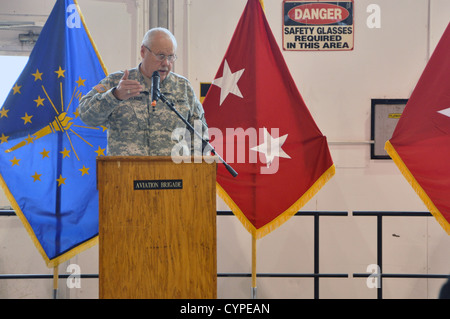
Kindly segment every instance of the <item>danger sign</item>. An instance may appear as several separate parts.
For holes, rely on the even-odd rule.
[[[352,50],[354,45],[353,0],[332,1],[318,0],[320,1],[302,0],[284,0],[283,5],[283,14],[284,18],[283,31],[283,46],[284,50],[298,51],[339,50]]]

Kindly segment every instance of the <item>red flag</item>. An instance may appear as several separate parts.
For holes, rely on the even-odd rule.
[[[217,180],[220,195],[251,234],[256,238],[262,237],[283,223],[293,215],[333,176],[335,168],[330,155],[326,139],[316,125],[303,100],[290,74],[258,0],[249,0],[241,17],[220,67],[203,103],[206,118],[210,127],[211,143],[219,154],[238,172],[238,177],[232,177],[222,164],[218,166]]]
[[[406,178],[431,212],[446,231],[450,234],[450,151],[450,24],[449,24],[437,46],[414,90],[394,131],[392,138],[386,142],[386,150]]]

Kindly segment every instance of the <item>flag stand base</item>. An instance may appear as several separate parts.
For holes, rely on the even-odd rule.
[[[257,296],[257,287],[252,287],[251,289],[251,293],[252,299],[257,299],[256,294]]]
[[[59,271],[58,266],[55,266],[53,269],[53,299],[57,299],[58,293],[58,287]]]

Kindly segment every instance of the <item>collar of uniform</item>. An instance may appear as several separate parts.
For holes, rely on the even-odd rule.
[[[142,82],[140,83],[145,83],[148,88],[150,89],[152,85],[152,79],[144,75],[141,71],[141,64],[143,63],[140,63],[136,69],[138,70],[139,77],[138,81]],[[167,82],[169,82],[168,77],[169,79],[172,75],[172,72],[169,72],[165,79],[159,83],[162,85],[163,85]]]
[[[152,86],[151,79],[145,76],[141,71],[141,62],[136,69],[138,70],[137,75],[138,73],[138,77],[137,79],[140,83],[144,83],[147,89],[150,90],[151,86]]]

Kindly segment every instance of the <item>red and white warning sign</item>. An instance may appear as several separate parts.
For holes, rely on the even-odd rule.
[[[299,51],[340,50],[352,50],[354,46],[354,12],[353,0],[330,1],[320,0],[283,0],[283,15],[284,19],[283,28],[283,46],[284,50]]]

